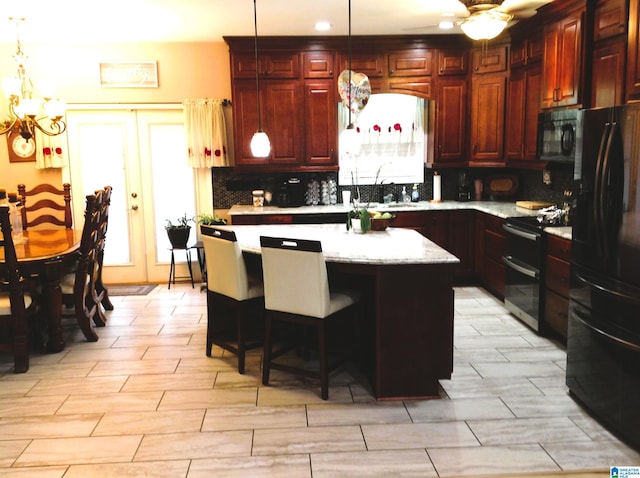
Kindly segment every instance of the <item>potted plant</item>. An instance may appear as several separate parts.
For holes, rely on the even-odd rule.
[[[216,225],[226,225],[227,221],[214,213],[200,213],[196,218],[197,223],[200,225],[200,231],[205,227]]]
[[[193,222],[193,218],[188,218],[185,212],[183,216],[179,217],[175,223],[168,219],[166,220],[165,227],[170,243],[174,249],[183,249],[187,247],[187,243],[189,239],[191,226],[188,223]]]
[[[366,207],[355,207],[347,213],[347,220],[346,224],[347,230],[353,229],[356,232],[360,232],[364,233],[368,232],[371,228],[371,220],[369,212]]]

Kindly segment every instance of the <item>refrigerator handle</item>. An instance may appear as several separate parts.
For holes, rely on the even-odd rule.
[[[573,318],[578,321],[591,330],[600,336],[604,337],[617,345],[621,346],[630,350],[637,353],[640,352],[640,346],[634,343],[624,339],[606,331],[592,323],[584,317],[582,315],[578,310],[574,309],[573,312]]]
[[[590,278],[576,267],[574,271],[575,277],[580,281],[591,288],[616,298],[617,300],[632,304],[636,306],[640,305],[640,297],[639,297],[632,293],[625,293],[624,291],[614,290]]]
[[[602,235],[602,226],[603,218],[601,214],[602,206],[602,185],[604,157],[606,153],[607,145],[610,137],[611,127],[611,122],[606,122],[604,126],[596,159],[596,166],[594,182],[594,202],[593,206],[594,222],[596,238],[596,245],[601,255],[604,251],[604,247]]]

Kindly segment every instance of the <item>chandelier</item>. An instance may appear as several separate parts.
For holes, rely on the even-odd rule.
[[[15,132],[20,134],[26,141],[34,136],[36,129],[49,136],[56,136],[66,131],[66,124],[63,119],[66,107],[65,102],[54,98],[54,89],[50,83],[38,84],[42,98],[34,97],[34,85],[26,70],[26,64],[29,57],[22,51],[18,30],[25,18],[8,18],[16,24],[17,50],[13,56],[17,69],[17,74],[13,77],[3,79],[3,89],[9,101],[9,115],[0,125],[0,135]]]

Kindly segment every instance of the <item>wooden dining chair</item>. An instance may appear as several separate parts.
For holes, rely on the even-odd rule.
[[[63,226],[67,228],[72,228],[71,195],[71,185],[68,183],[64,183],[61,189],[49,184],[39,184],[28,190],[25,184],[18,184],[18,195],[22,197],[22,202],[23,206],[21,210],[22,218],[23,230],[43,224],[55,226]]]
[[[24,279],[21,275],[18,266],[18,261],[12,236],[9,214],[9,207],[0,205],[0,229],[2,233],[2,239],[0,239],[0,246],[4,252],[4,262],[0,264],[0,351],[12,352],[14,357],[14,372],[19,373],[25,373],[29,368],[28,314],[35,307],[30,295],[24,292]]]
[[[95,299],[96,303],[101,303],[105,310],[113,310],[114,307],[109,297],[108,290],[104,284],[102,277],[104,256],[107,232],[108,228],[109,210],[111,201],[112,187],[107,185],[103,188],[101,196],[102,198],[100,205],[100,214],[99,235],[97,249],[97,253],[98,269],[96,275],[94,291],[96,295]],[[102,190],[96,190],[95,193],[97,194]]]
[[[105,326],[106,320],[100,302],[96,302],[95,284],[98,268],[98,251],[100,235],[100,215],[102,207],[102,200],[103,190],[94,195],[87,195],[83,231],[77,261],[74,265],[74,270],[63,276],[60,282],[63,303],[66,308],[74,307],[74,314],[81,330],[88,341],[93,342],[98,341],[98,336],[92,326],[91,321],[97,326]]]
[[[329,326],[353,313],[354,321],[358,319],[360,297],[358,291],[334,290],[330,288],[327,270],[320,241],[260,236],[265,298],[265,329],[262,384],[268,385],[271,368],[319,379],[321,384],[321,396],[323,400],[328,400],[328,381],[329,367],[327,339]],[[276,351],[272,351],[275,322],[295,324],[314,331],[317,337],[317,345],[319,357],[319,371],[313,370],[273,361],[294,348],[299,348],[300,344],[286,344]]]
[[[248,272],[245,261],[234,232],[219,229],[208,226],[200,226],[207,270],[207,330],[206,355],[211,357],[214,344],[237,355],[238,372],[244,375],[246,351],[262,344],[261,332],[263,328],[264,296],[261,276]],[[249,339],[253,319],[254,331],[260,331],[259,336]]]

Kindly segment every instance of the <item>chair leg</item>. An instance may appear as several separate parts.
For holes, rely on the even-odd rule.
[[[212,302],[213,300],[210,293],[208,293],[207,302],[207,324],[206,347],[206,357],[212,357],[213,337],[213,306]]]
[[[170,271],[169,275],[168,288],[170,290],[172,279],[173,278],[174,285],[175,283],[175,263],[174,252],[172,248],[171,252]]]
[[[321,396],[323,400],[328,400],[328,358],[326,344],[325,326],[326,322],[325,320],[321,320],[317,328],[319,356],[319,369],[321,385]]]
[[[266,311],[265,318],[265,328],[264,345],[263,360],[263,364],[262,385],[268,385],[269,380],[271,360],[272,348],[272,319],[270,314]]]

